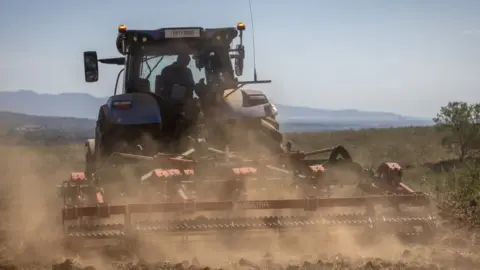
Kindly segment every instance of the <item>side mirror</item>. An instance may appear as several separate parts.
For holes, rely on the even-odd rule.
[[[245,47],[243,45],[239,44],[238,43],[236,50],[237,51],[240,58],[243,59],[245,58]]]
[[[98,81],[99,74],[98,67],[98,62],[97,55],[96,51],[86,51],[88,52],[84,52],[84,65],[85,81],[88,82],[94,82]]]
[[[235,64],[234,62],[235,68],[235,72],[236,76],[242,76],[244,67],[244,60],[242,58],[238,57],[236,58],[235,59]]]
[[[244,66],[245,50],[244,46],[240,44],[238,44],[236,48],[236,50],[238,53],[238,54],[235,59],[235,72],[236,76],[241,76],[243,73]]]

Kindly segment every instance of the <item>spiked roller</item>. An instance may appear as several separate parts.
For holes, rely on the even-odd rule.
[[[81,206],[66,206],[62,212],[62,219],[67,237],[75,239],[110,239],[135,238],[148,233],[160,234],[164,237],[169,236],[205,234],[212,234],[224,231],[282,231],[294,229],[321,231],[328,227],[366,227],[370,233],[379,234],[383,233],[394,234],[405,240],[411,240],[430,239],[434,231],[435,217],[420,212],[402,211],[394,215],[383,212],[379,209],[392,207],[396,209],[403,207],[412,208],[429,206],[429,198],[424,194],[416,193],[401,195],[385,195],[362,197],[340,198],[314,198],[283,200],[265,200],[212,202],[208,201],[187,201],[170,203],[111,205]],[[77,223],[84,218],[107,216],[123,216],[123,222],[110,224]],[[183,219],[178,218],[157,220],[147,219],[135,219],[134,216],[139,214],[150,216],[160,213],[163,218],[170,213],[181,213],[191,217]],[[245,210],[252,214],[256,211],[260,213],[269,210],[296,210],[304,213],[297,215],[264,215],[250,216],[245,215]],[[338,208],[364,208],[363,213],[347,214],[326,214],[326,209]],[[230,213],[229,217],[206,218],[203,214],[208,212],[226,212]]]

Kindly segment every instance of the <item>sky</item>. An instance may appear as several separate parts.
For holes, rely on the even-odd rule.
[[[379,0],[275,0],[251,0],[253,10],[257,71],[259,79],[272,79],[269,85],[254,85],[248,87],[265,91],[274,103],[330,109],[355,109],[373,111],[387,111],[410,116],[433,117],[441,106],[452,100],[480,103],[480,1],[412,0],[383,1]],[[42,93],[83,92],[100,97],[110,96],[113,92],[118,66],[100,66],[100,80],[94,84],[84,82],[82,51],[97,50],[99,57],[119,56],[115,46],[118,24],[126,24],[129,29],[152,29],[177,26],[234,27],[239,20],[247,24],[245,43],[246,49],[245,70],[241,80],[253,80],[253,42],[248,0],[139,0],[135,1],[115,0],[84,0],[80,1],[50,0],[0,0],[0,91],[27,89]]]

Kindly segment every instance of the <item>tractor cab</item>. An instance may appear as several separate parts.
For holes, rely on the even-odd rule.
[[[123,71],[123,93],[149,92],[161,96],[163,92],[172,93],[172,89],[165,89],[164,80],[162,72],[165,68],[176,64],[178,55],[188,55],[191,61],[186,68],[190,70],[193,83],[187,78],[178,82],[175,90],[179,92],[192,93],[198,97],[213,102],[222,90],[235,88],[250,83],[267,83],[271,81],[239,82],[235,76],[242,76],[245,54],[243,43],[243,33],[246,24],[238,23],[236,28],[231,27],[225,28],[213,28],[207,29],[199,27],[165,28],[154,30],[130,30],[124,25],[119,25],[116,43],[116,48],[123,57],[97,60],[97,52],[91,51],[84,53],[85,79],[88,83],[98,81],[98,67],[97,62],[108,64],[115,64],[124,66],[118,75],[114,93],[117,94],[118,82]],[[231,46],[234,39],[239,36],[241,42],[232,49]],[[179,97],[178,92],[173,95],[163,97],[168,98]]]

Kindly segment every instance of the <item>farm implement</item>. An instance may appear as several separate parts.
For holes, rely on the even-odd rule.
[[[402,169],[397,163],[383,163],[374,171],[362,170],[358,164],[348,159],[331,159],[310,160],[306,163],[304,158],[310,154],[323,153],[337,149],[338,153],[348,154],[341,146],[307,153],[287,152],[282,157],[288,161],[279,174],[272,176],[272,172],[277,172],[281,158],[276,156],[276,165],[265,164],[266,160],[226,160],[224,156],[197,161],[191,158],[162,155],[152,157],[124,154],[112,155],[112,169],[118,170],[119,164],[125,165],[158,166],[163,169],[146,170],[137,177],[137,194],[126,196],[139,203],[118,203],[127,199],[108,200],[107,183],[101,184],[102,179],[88,179],[84,173],[73,173],[71,179],[62,186],[66,204],[62,212],[62,219],[67,237],[74,241],[81,239],[135,239],[151,233],[161,235],[164,240],[168,235],[181,240],[192,239],[196,235],[213,235],[217,233],[242,231],[254,234],[265,230],[281,234],[289,234],[299,230],[324,232],[336,227],[349,227],[358,228],[372,240],[378,235],[386,234],[395,235],[404,241],[422,242],[430,240],[434,236],[435,218],[429,210],[430,201],[426,194],[414,191],[401,181]],[[363,191],[367,196],[348,196],[338,197],[319,192],[319,182],[331,183],[330,190],[336,191],[338,183],[328,178],[333,178],[331,171],[345,171],[354,170],[358,179],[349,186]],[[263,189],[271,192],[283,185],[293,195],[277,200],[267,193],[249,194],[264,184]],[[305,192],[295,192],[302,181],[305,189],[309,184],[312,196],[307,196]],[[121,183],[115,180],[111,185],[117,186]],[[211,149],[214,153],[225,153],[219,150]],[[310,168],[308,175],[305,168]]]

